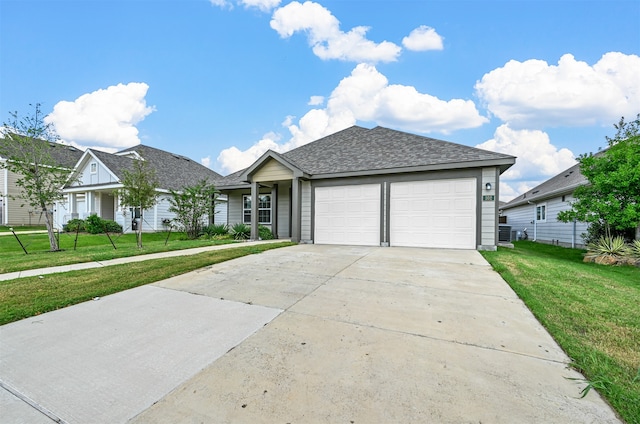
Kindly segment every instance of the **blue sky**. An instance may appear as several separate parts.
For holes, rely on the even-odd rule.
[[[29,104],[39,102],[65,143],[114,151],[140,143],[192,157],[224,175],[248,165],[269,148],[282,152],[352,125],[383,126],[519,156],[517,164],[502,177],[501,199],[508,199],[573,165],[575,156],[603,147],[620,115],[632,119],[640,110],[640,1],[385,1],[357,0],[302,2],[271,0],[60,1],[0,0],[0,109],[4,122],[12,111],[29,113]]]

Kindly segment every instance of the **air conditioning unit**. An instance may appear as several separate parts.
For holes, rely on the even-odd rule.
[[[512,240],[512,227],[510,226],[504,225],[500,225],[499,228],[498,234],[498,238],[499,242],[511,242]]]

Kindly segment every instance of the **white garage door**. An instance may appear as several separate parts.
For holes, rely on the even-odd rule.
[[[476,182],[475,178],[461,179],[392,183],[390,187],[390,242],[392,246],[476,249]]]
[[[320,244],[366,245],[379,246],[380,242],[380,184],[369,184],[367,185],[357,185],[330,187],[320,187],[315,189],[315,219],[314,242]]]

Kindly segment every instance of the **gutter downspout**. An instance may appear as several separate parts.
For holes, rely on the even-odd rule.
[[[572,225],[572,248],[575,248],[576,234],[576,221],[574,218]]]

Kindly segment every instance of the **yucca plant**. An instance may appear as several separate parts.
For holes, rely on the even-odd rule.
[[[629,253],[634,257],[640,258],[640,240],[635,240],[630,244],[629,249]]]
[[[605,255],[616,256],[620,257],[625,255],[628,251],[629,248],[625,242],[624,238],[621,236],[611,237],[613,236],[603,236],[598,239],[598,241],[589,245],[588,249],[593,252],[600,255]]]
[[[229,232],[234,238],[236,240],[246,240],[250,238],[251,234],[251,228],[248,226],[242,223],[236,223],[238,224],[234,224]]]

